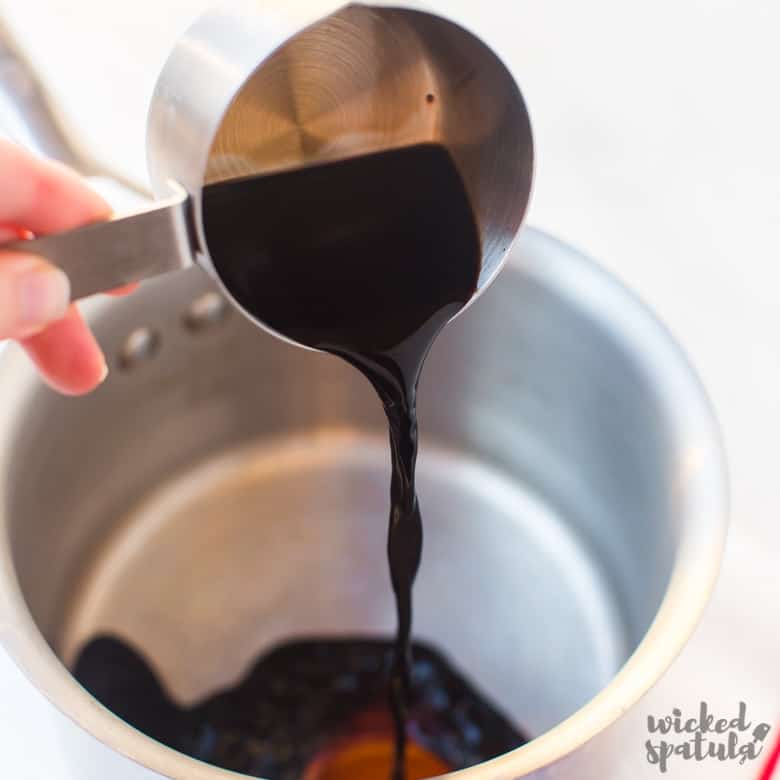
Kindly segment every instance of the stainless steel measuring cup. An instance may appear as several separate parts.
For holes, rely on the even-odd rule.
[[[304,3],[305,10],[269,6],[254,0],[227,3],[205,14],[177,43],[157,83],[148,120],[148,162],[155,192],[162,199],[148,209],[104,223],[12,245],[42,255],[64,270],[70,279],[74,300],[114,287],[198,264],[220,279],[211,260],[202,217],[201,189],[206,185],[241,177],[281,171],[427,142],[443,144],[457,163],[477,218],[483,245],[483,262],[478,288],[487,286],[501,266],[524,215],[531,189],[533,150],[529,118],[519,90],[511,74],[486,44],[454,22],[421,10],[360,4]],[[222,286],[235,304],[229,286]]]

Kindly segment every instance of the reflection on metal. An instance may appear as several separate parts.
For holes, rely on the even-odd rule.
[[[17,46],[7,25],[0,18],[0,127],[8,137],[42,155],[66,164],[85,177],[104,177],[114,180],[127,189],[145,198],[152,198],[152,193],[117,171],[99,163],[78,142],[57,111],[54,103],[29,61]]]

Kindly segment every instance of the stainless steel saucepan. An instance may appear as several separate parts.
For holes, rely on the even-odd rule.
[[[394,610],[384,554],[389,477],[385,422],[375,397],[356,371],[330,356],[306,352],[261,332],[227,305],[206,274],[195,269],[151,282],[127,300],[88,302],[89,317],[113,367],[106,384],[88,399],[64,399],[43,386],[16,346],[0,358],[0,638],[31,680],[67,718],[55,713],[78,780],[226,780],[234,775],[194,761],[139,734],[96,703],[68,672],[80,648],[97,634],[116,633],[145,652],[178,702],[190,703],[237,681],[257,655],[286,638],[312,636],[393,634]],[[726,524],[726,481],[719,432],[702,386],[666,330],[626,289],[573,250],[529,229],[523,232],[498,283],[444,332],[429,359],[419,396],[422,444],[417,485],[425,511],[426,546],[415,594],[415,632],[438,647],[536,740],[526,746],[456,776],[465,780],[626,780],[618,771],[628,760],[618,721],[658,679],[685,644],[705,606],[719,567]]]

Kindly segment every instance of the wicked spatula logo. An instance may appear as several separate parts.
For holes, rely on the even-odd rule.
[[[712,714],[708,702],[702,702],[697,714],[684,714],[682,710],[675,708],[670,715],[660,717],[648,716],[648,730],[650,737],[646,742],[647,759],[650,764],[657,765],[661,773],[666,773],[672,763],[690,761],[712,761],[745,763],[756,759],[762,752],[770,727],[767,723],[754,724],[748,719],[747,706],[741,701],[736,715]]]

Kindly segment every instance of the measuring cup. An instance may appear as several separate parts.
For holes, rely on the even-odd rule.
[[[232,302],[241,308],[210,258],[200,195],[207,184],[303,167],[427,142],[441,144],[450,152],[463,179],[480,232],[483,254],[478,290],[485,289],[500,268],[524,216],[531,190],[533,149],[529,118],[520,92],[510,72],[486,44],[454,22],[421,10],[357,4],[306,3],[304,10],[246,0],[225,4],[205,14],[176,45],[156,85],[148,121],[148,165],[158,202],[143,211],[68,232],[8,245],[46,257],[70,277],[73,301],[128,283],[199,264],[215,276]]]

